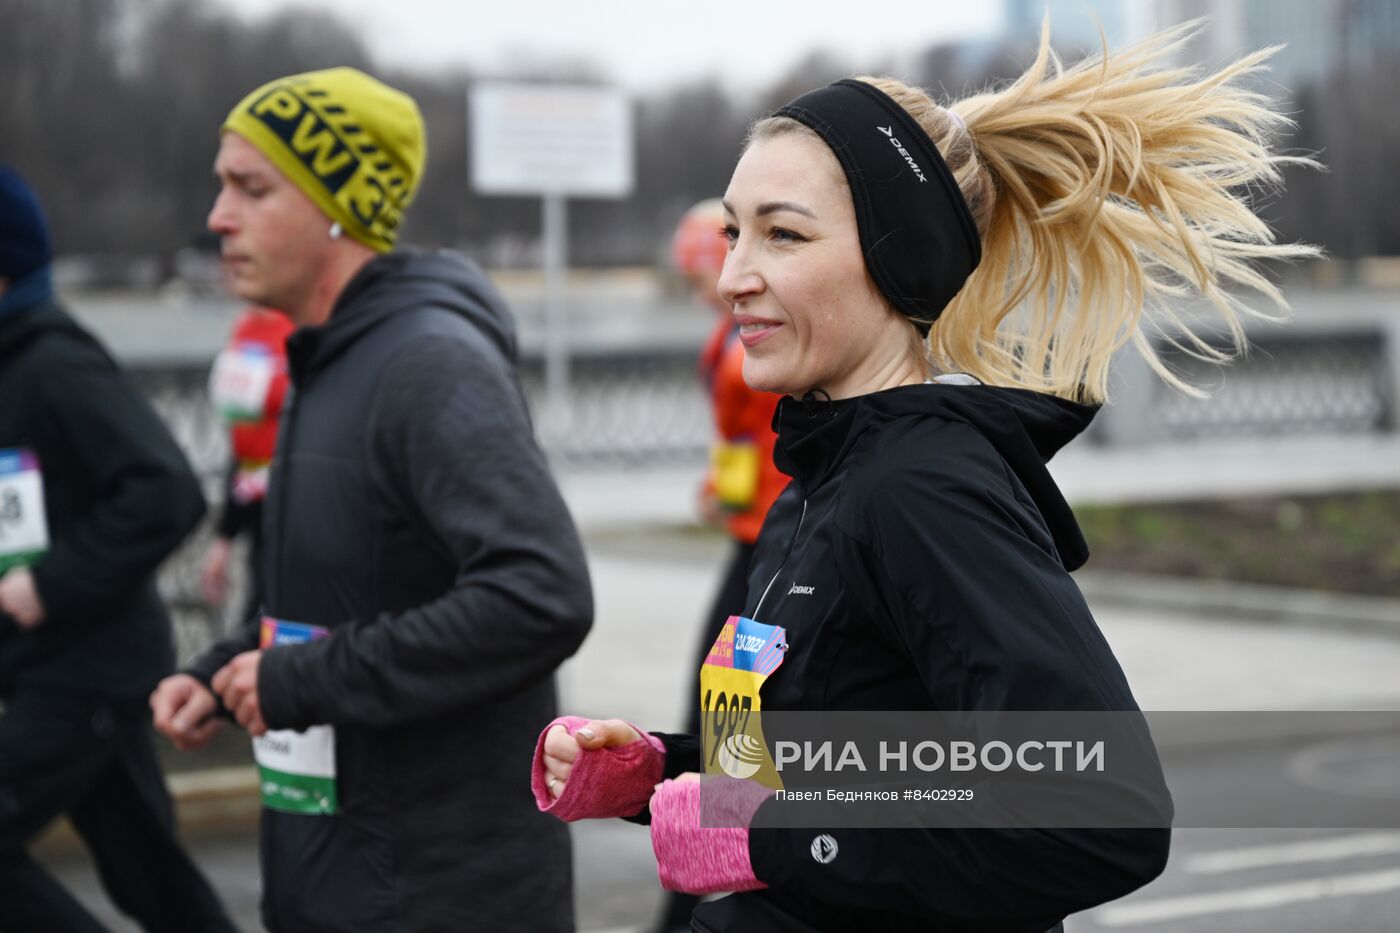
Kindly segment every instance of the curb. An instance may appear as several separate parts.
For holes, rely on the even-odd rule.
[[[243,827],[256,822],[261,814],[260,780],[256,766],[246,765],[185,772],[170,773],[166,778],[171,797],[175,801],[178,823],[184,832],[206,832]]]
[[[260,781],[256,767],[247,765],[166,774],[166,783],[175,806],[177,826],[181,837],[255,831],[261,815]],[[60,817],[32,842],[31,850],[39,854],[64,854],[83,850],[83,845],[66,818]]]
[[[1088,602],[1127,608],[1160,609],[1188,614],[1223,615],[1239,621],[1304,626],[1328,630],[1354,632],[1400,637],[1400,599],[1238,582],[1112,572],[1085,572],[1075,574],[1075,579]]]

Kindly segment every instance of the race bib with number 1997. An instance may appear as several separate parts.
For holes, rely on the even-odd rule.
[[[738,616],[730,616],[701,668],[702,748],[705,773],[722,773],[738,779],[752,779],[772,788],[781,788],[782,784],[770,755],[761,729],[760,690],[765,680],[782,664],[787,648],[785,629]]]

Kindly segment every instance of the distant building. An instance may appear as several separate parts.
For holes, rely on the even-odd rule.
[[[1400,4],[1393,0],[1332,0],[1336,7],[1337,51],[1339,57],[1348,61],[1361,63],[1382,56],[1389,56],[1392,61],[1400,57]]]
[[[1287,44],[1272,60],[1270,79],[1294,92],[1319,83],[1341,65],[1364,66],[1380,55],[1400,56],[1400,4],[1393,0],[1139,0],[1154,8],[1156,22],[1162,26],[1205,15],[1211,21],[1198,46],[1205,64],[1218,63],[1252,49],[1278,44]]]
[[[1044,15],[1050,13],[1052,42],[1061,53],[1077,50],[1098,49],[1101,44],[1100,27],[1111,48],[1117,47],[1143,37],[1151,31],[1156,21],[1153,0],[1004,0],[1004,37],[1014,43],[1033,41],[1038,37]]]
[[[1381,55],[1400,57],[1400,3],[1395,0],[1003,0],[1003,40],[1022,45],[1037,38],[1044,13],[1050,11],[1053,44],[1063,53],[1099,47],[1101,26],[1112,48],[1129,43],[1157,29],[1204,16],[1209,21],[1191,56],[1206,66],[1217,65],[1253,49],[1280,44],[1287,46],[1272,59],[1270,81],[1294,91],[1317,84],[1343,64],[1363,67]]]
[[[1206,68],[1217,67],[1247,52],[1274,44],[1285,46],[1273,57],[1263,90],[1273,96],[1291,96],[1321,83],[1342,66],[1363,69],[1386,55],[1400,68],[1400,0],[1002,0],[1001,27],[997,35],[974,42],[958,42],[929,52],[942,57],[937,72],[979,75],[1008,64],[1002,60],[1008,49],[1022,49],[1007,60],[1021,61],[1025,47],[1036,42],[1045,13],[1050,14],[1052,42],[1061,54],[1072,57],[1099,49],[1102,33],[1112,48],[1131,43],[1157,30],[1202,17],[1207,24],[1185,57]]]

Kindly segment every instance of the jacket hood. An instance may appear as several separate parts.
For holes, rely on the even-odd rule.
[[[935,383],[901,387],[837,402],[783,399],[773,419],[778,438],[774,459],[780,469],[810,486],[818,485],[841,462],[866,429],[905,418],[932,418],[969,424],[990,441],[1030,495],[1050,529],[1063,563],[1071,571],[1087,561],[1088,550],[1073,514],[1045,465],[1057,451],[1085,430],[1099,408],[1027,390],[983,385],[948,385]]]
[[[25,308],[9,311],[0,316],[0,360],[20,351],[34,338],[47,331],[64,331],[88,340],[87,334],[53,300],[46,300]]]
[[[293,381],[300,381],[327,365],[364,334],[398,311],[410,307],[435,306],[468,318],[513,363],[517,355],[514,322],[502,297],[479,267],[464,257],[448,251],[425,252],[399,251],[374,257],[349,282],[337,300],[329,320],[324,325],[299,329],[288,340],[289,365]]]

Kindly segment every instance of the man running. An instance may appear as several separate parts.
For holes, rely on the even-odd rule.
[[[354,69],[338,68],[276,80],[252,92],[227,115],[214,169],[222,188],[209,217],[239,298],[284,311],[299,328],[287,342],[292,387],[265,504],[265,613],[260,625],[217,645],[151,696],[156,725],[182,748],[200,745],[219,727],[218,710],[252,734],[263,781],[262,865],[264,922],[272,931],[468,930],[551,932],[573,929],[569,838],[566,829],[538,812],[520,778],[530,767],[537,722],[555,715],[554,671],[580,644],[591,623],[591,594],[579,538],[534,439],[514,369],[515,343],[510,315],[481,270],[456,255],[391,251],[425,164],[425,136],[418,108],[409,97]]]
[[[103,885],[116,905],[150,932],[234,931],[209,885],[176,840],[170,799],[160,771],[145,709],[145,695],[174,665],[170,621],[153,584],[155,570],[196,525],[205,509],[199,484],[168,430],[99,344],[56,303],[52,284],[50,239],[38,199],[16,172],[0,165],[0,506],[0,848],[0,930],[10,933],[100,933],[105,928],[26,853],[26,844],[54,818],[64,812],[94,857]]]

